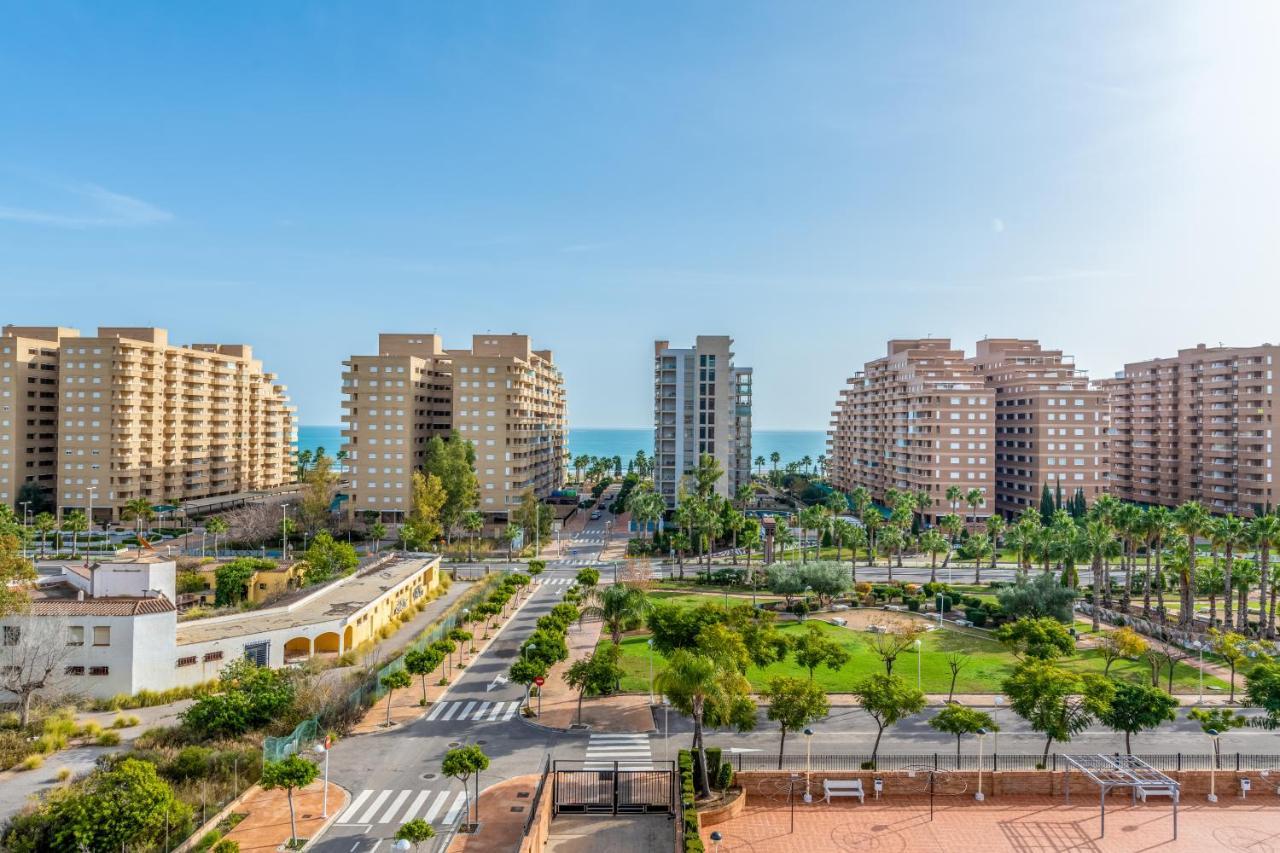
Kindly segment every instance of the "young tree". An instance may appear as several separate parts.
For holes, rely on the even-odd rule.
[[[820,603],[830,603],[835,597],[844,593],[851,587],[851,578],[839,562],[816,560],[801,566],[797,573],[800,581],[817,595]]]
[[[575,580],[577,584],[587,590],[587,594],[591,595],[600,580],[600,575],[599,571],[593,568],[583,568],[576,573]]]
[[[1248,724],[1248,719],[1234,710],[1227,708],[1196,708],[1188,711],[1188,718],[1197,722],[1204,733],[1217,732],[1220,736],[1236,728],[1242,728]],[[1213,741],[1215,760],[1215,767],[1220,767],[1220,740],[1215,736]]]
[[[303,575],[304,584],[309,585],[324,583],[336,577],[347,575],[354,571],[359,562],[359,558],[353,546],[346,542],[335,540],[327,530],[323,530],[316,534],[304,556],[307,565]]]
[[[1215,628],[1210,628],[1208,633],[1212,651],[1218,655],[1226,662],[1230,669],[1230,693],[1229,702],[1234,704],[1237,669],[1247,661],[1251,652],[1256,654],[1260,649],[1258,645],[1250,642],[1242,635],[1233,631],[1221,631]]]
[[[913,714],[918,713],[925,707],[925,695],[897,675],[869,675],[855,684],[852,692],[859,700],[861,707],[877,725],[877,732],[870,763],[874,769],[882,736],[886,728]]]
[[[1125,737],[1125,753],[1131,753],[1131,735],[1156,728],[1162,723],[1176,719],[1177,700],[1160,688],[1140,683],[1117,681],[1110,701],[1098,716],[1098,721],[1117,732],[1123,732]]]
[[[1109,669],[1117,659],[1122,659],[1136,660],[1144,655],[1148,647],[1146,640],[1136,632],[1127,627],[1121,627],[1104,635],[1099,642],[1098,649],[1105,662],[1104,675],[1109,674]]]
[[[332,503],[337,492],[339,479],[338,475],[333,469],[333,460],[320,452],[315,458],[311,467],[302,478],[303,487],[299,510],[300,519],[305,529],[313,533],[325,526],[330,516]]]
[[[581,658],[568,667],[563,676],[566,684],[578,691],[577,721],[580,726],[582,720],[582,705],[584,696],[588,694],[599,695],[607,693],[613,690],[625,673],[618,663],[621,653],[617,645],[598,648],[591,656]]]
[[[38,578],[33,563],[22,555],[21,542],[17,535],[10,533],[0,534],[0,618],[15,613],[25,611],[28,605],[29,598],[28,587]]]
[[[704,725],[718,726],[733,726],[740,731],[750,731],[756,724],[756,706],[750,697],[751,689],[749,683],[733,662],[716,659],[707,654],[696,654],[684,649],[678,649],[668,657],[668,667],[657,677],[656,686],[677,710],[691,717],[693,724],[692,749],[696,751],[694,784],[703,796],[710,796],[710,785],[706,770],[703,734]]]
[[[411,674],[403,669],[398,669],[381,676],[380,684],[387,693],[386,717],[384,725],[391,726],[390,711],[394,690],[409,687],[411,683]]]
[[[1263,709],[1267,714],[1265,726],[1273,729],[1280,728],[1280,662],[1272,658],[1263,658],[1246,673],[1246,699],[1249,704]]]
[[[767,718],[779,724],[780,738],[778,769],[781,771],[787,733],[801,730],[810,723],[827,716],[829,704],[825,691],[810,681],[787,677],[774,677],[762,693],[762,697],[768,704]]]
[[[638,587],[621,583],[608,586],[595,597],[597,603],[583,607],[580,615],[584,618],[600,619],[609,633],[614,648],[620,645],[622,633],[628,625],[640,623],[648,612],[649,600],[644,591]]]
[[[303,788],[315,781],[319,774],[319,769],[314,763],[296,754],[292,754],[279,761],[269,761],[264,763],[259,781],[260,786],[265,790],[280,789],[286,790],[290,816],[291,833],[289,847],[297,846],[296,818],[293,797],[295,789]]]
[[[964,735],[976,734],[981,730],[992,732],[999,730],[990,714],[949,701],[943,709],[928,721],[930,726],[939,731],[956,736],[956,745],[957,767],[958,769],[961,753],[961,740]]]
[[[1107,708],[1114,690],[1113,683],[1097,675],[1080,676],[1045,659],[1027,658],[1002,685],[1003,691],[1009,698],[1012,709],[1027,721],[1033,730],[1045,735],[1046,739],[1041,763],[1046,763],[1049,750],[1054,741],[1067,742],[1082,731]]]
[[[468,551],[468,562],[474,560],[474,549],[476,538],[483,528],[484,522],[483,514],[475,510],[469,510],[462,515],[461,524],[464,530],[469,534]]]
[[[427,676],[435,670],[443,661],[443,655],[430,648],[413,649],[406,653],[404,660],[405,670],[411,675],[416,675],[421,678],[422,692],[422,703],[425,707],[427,700]]]
[[[397,831],[394,839],[407,841],[411,843],[415,851],[420,850],[422,844],[436,836],[432,827],[424,818],[415,818],[401,825]]]
[[[473,443],[463,440],[456,431],[450,433],[447,440],[437,435],[427,442],[422,467],[424,474],[437,477],[446,497],[440,508],[440,523],[444,533],[448,535],[463,522],[466,514],[479,504],[479,490],[475,467],[475,452]]]
[[[489,767],[490,761],[481,748],[474,744],[448,750],[442,761],[442,773],[447,777],[460,780],[467,795],[467,813],[470,817],[472,800],[467,784],[468,780],[473,777],[476,781],[475,820],[479,820],[478,786],[479,774]]]
[[[67,626],[64,620],[53,617],[21,617],[9,620],[0,630],[3,636],[0,642],[0,689],[16,696],[20,726],[24,727],[29,723],[32,700],[38,693],[55,694],[63,684],[64,664],[73,648],[68,643]]]
[[[948,653],[946,657],[946,662],[951,675],[947,702],[950,703],[954,696],[956,684],[959,672],[967,666],[970,661],[969,657],[962,653],[953,651]]]
[[[886,675],[891,676],[897,657],[908,648],[913,647],[916,641],[923,634],[921,630],[904,626],[897,626],[880,633],[870,635],[870,643],[874,652],[881,660],[885,667]]]
[[[1023,617],[1000,626],[994,633],[995,638],[1020,658],[1051,660],[1069,655],[1074,651],[1075,641],[1063,624],[1051,618],[1031,618]]]
[[[832,671],[837,671],[849,661],[850,656],[843,646],[829,638],[822,627],[813,622],[806,622],[803,630],[791,639],[791,650],[796,663],[806,668],[809,674],[809,683],[813,682],[815,671],[819,666],[825,666]]]
[[[214,556],[217,557],[219,553],[219,547],[220,537],[226,534],[230,528],[229,524],[221,516],[213,516],[206,521],[204,526],[207,533],[213,537]]]
[[[440,538],[443,531],[441,512],[448,498],[441,480],[435,474],[425,474],[420,470],[414,470],[411,479],[411,508],[407,519],[402,528],[401,535],[406,545],[415,549],[425,549]]]

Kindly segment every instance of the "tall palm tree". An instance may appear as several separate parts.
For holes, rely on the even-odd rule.
[[[1217,617],[1217,600],[1224,590],[1224,575],[1221,565],[1215,561],[1211,561],[1207,566],[1197,568],[1194,572],[1195,591],[1197,595],[1206,596],[1209,602],[1209,626],[1213,628],[1219,625]],[[1173,559],[1180,568],[1186,563],[1188,556],[1185,546],[1180,544],[1174,551]]]
[[[993,513],[987,520],[986,525],[986,530],[992,546],[992,552],[990,564],[990,568],[994,570],[996,567],[998,554],[1002,536],[1003,536],[1008,526],[1004,518],[997,514]]]
[[[704,722],[710,713],[713,719],[717,716],[729,717],[734,696],[747,693],[749,687],[743,684],[744,678],[734,667],[709,656],[684,649],[677,649],[668,660],[668,665],[655,679],[655,686],[678,710],[689,715],[693,723],[692,749],[695,763],[695,782],[701,795],[710,796],[710,789],[705,765]]]
[[[888,571],[887,579],[890,584],[894,583],[893,568],[893,555],[902,547],[904,536],[902,529],[896,524],[886,524],[877,537],[877,544],[880,550],[885,554]]]
[[[965,543],[963,548],[967,555],[975,561],[974,585],[981,584],[981,564],[993,551],[990,540],[985,533],[975,533]]]
[[[965,494],[964,500],[970,506],[970,514],[973,518],[975,524],[977,520],[977,509],[984,503],[984,496],[982,491],[977,488],[971,488]]]
[[[944,569],[948,566],[953,552],[955,548],[957,539],[964,527],[963,519],[957,514],[953,513],[949,513],[940,520],[939,527],[948,535],[950,547],[944,559],[943,565]]]
[[[1263,515],[1251,520],[1248,532],[1250,542],[1257,552],[1259,571],[1259,631],[1268,639],[1275,639],[1275,593],[1272,587],[1269,569],[1271,549],[1280,541],[1280,518],[1275,515]],[[1272,603],[1269,616],[1267,604],[1269,596]]]
[[[1242,633],[1254,633],[1249,629],[1248,608],[1249,593],[1253,586],[1260,582],[1260,569],[1256,561],[1245,559],[1237,559],[1233,568],[1233,576],[1235,585],[1237,630]],[[1258,636],[1264,624],[1260,621],[1259,626]]]
[[[148,499],[140,497],[127,501],[122,507],[122,517],[127,520],[133,520],[135,524],[135,534],[140,533],[142,522],[151,520],[156,515]]]
[[[649,608],[649,600],[642,589],[623,583],[607,586],[596,597],[596,603],[590,604],[582,608],[581,615],[585,618],[599,618],[609,632],[612,644],[616,647],[620,645],[622,634],[628,624],[638,623],[647,615]]]
[[[48,512],[43,512],[36,515],[33,521],[34,527],[41,533],[41,557],[45,557],[47,537],[49,533],[57,529],[57,521],[54,515]]]
[[[959,504],[963,498],[964,492],[959,486],[953,485],[948,487],[945,493],[945,498],[950,503],[952,514],[958,514]]]
[[[463,515],[461,519],[461,523],[464,530],[470,534],[468,545],[468,562],[472,561],[474,557],[474,546],[476,538],[483,528],[484,522],[484,518],[482,513],[476,510],[468,510]]]
[[[772,451],[770,455],[770,459],[773,470],[776,474],[778,465],[781,460],[781,454],[777,451]]]
[[[1123,588],[1121,594],[1121,610],[1127,614],[1130,609],[1130,600],[1134,562],[1136,558],[1135,544],[1143,535],[1145,527],[1145,520],[1142,512],[1135,504],[1121,503],[1107,514],[1121,544],[1122,571],[1124,576]],[[1094,505],[1102,502],[1101,498]],[[1108,593],[1111,586],[1108,582]],[[1107,499],[1113,496],[1105,495]]]
[[[1092,630],[1097,633],[1099,626],[1099,609],[1110,604],[1110,577],[1104,566],[1106,561],[1117,552],[1118,545],[1114,531],[1110,524],[1100,518],[1086,521],[1083,537],[1088,549],[1093,578],[1094,596],[1092,611]]]
[[[1144,618],[1150,618],[1151,590],[1154,582],[1157,598],[1157,609],[1162,625],[1166,620],[1163,593],[1163,553],[1166,542],[1177,534],[1170,510],[1162,506],[1153,506],[1145,512],[1145,528],[1148,545],[1147,576],[1144,581],[1144,595],[1143,610]],[[1151,558],[1153,554],[1155,562],[1154,575],[1151,570]]]
[[[874,566],[874,554],[878,547],[879,531],[884,525],[884,517],[873,506],[863,520],[868,535],[867,566]]]
[[[63,519],[61,527],[64,532],[71,532],[73,537],[73,546],[72,555],[75,556],[78,552],[78,533],[86,531],[89,529],[88,519],[84,512],[79,510],[74,510],[66,515]]]
[[[1233,619],[1234,554],[1236,546],[1246,543],[1246,526],[1244,520],[1234,515],[1227,515],[1212,522],[1209,530],[1213,543],[1224,551],[1224,559],[1222,572],[1223,580],[1224,612],[1224,627],[1229,630],[1237,623]],[[1238,624],[1242,627],[1247,621],[1247,617]]]
[[[1197,538],[1204,533],[1210,518],[1209,514],[1199,502],[1189,501],[1179,506],[1173,513],[1173,519],[1179,533],[1185,538],[1189,558],[1179,571],[1180,603],[1179,627],[1185,628],[1191,621],[1194,603],[1193,590],[1193,576],[1196,550],[1195,546]]]
[[[803,467],[807,476],[810,473],[813,462],[813,458],[806,454],[801,458],[800,463]]]
[[[850,542],[853,536],[852,532],[856,526],[851,522],[845,519],[836,518],[832,522],[831,527],[833,543],[837,550],[836,558],[837,562],[842,561],[842,550],[845,545]]]
[[[828,458],[825,454],[820,454],[816,460],[816,470],[819,477],[823,477],[825,474]]]
[[[754,464],[757,470],[757,476],[763,476],[763,469],[766,462],[764,455],[757,455],[754,460]]]
[[[826,514],[822,506],[808,506],[798,513],[798,523],[801,530],[801,553],[802,561],[807,561],[807,552],[804,545],[805,534],[810,530],[819,531],[825,526]],[[815,560],[820,555],[821,533],[817,533],[818,548],[815,553]]]
[[[948,552],[950,546],[945,536],[935,529],[927,530],[921,537],[920,546],[922,550],[930,555],[931,583],[937,583],[937,555]]]

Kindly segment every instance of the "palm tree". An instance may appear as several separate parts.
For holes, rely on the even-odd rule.
[[[1179,506],[1172,514],[1173,520],[1179,533],[1185,537],[1188,555],[1188,559],[1179,572],[1180,604],[1179,627],[1185,628],[1191,621],[1194,603],[1192,584],[1196,550],[1196,539],[1206,530],[1210,517],[1204,507],[1196,501],[1188,501]]]
[[[983,533],[978,533],[971,536],[964,545],[967,555],[975,561],[974,585],[981,584],[980,574],[982,561],[994,550],[988,537]]]
[[[1162,506],[1154,506],[1145,512],[1145,529],[1148,545],[1147,576],[1144,580],[1144,599],[1143,608],[1144,618],[1149,618],[1150,610],[1151,587],[1155,583],[1157,598],[1157,607],[1162,625],[1166,620],[1163,596],[1163,553],[1165,542],[1177,533],[1170,511]],[[1155,562],[1154,576],[1151,571],[1151,557],[1153,553]]]
[[[873,507],[863,520],[868,535],[867,566],[874,566],[874,554],[878,547],[879,531],[884,525],[884,519],[878,510]]]
[[[145,498],[139,497],[128,501],[122,507],[122,517],[127,520],[132,519],[135,523],[135,534],[140,533],[142,522],[151,520],[156,515],[149,501]]]
[[[1217,600],[1224,590],[1224,573],[1220,564],[1212,560],[1208,566],[1196,569],[1194,573],[1195,591],[1197,595],[1206,596],[1209,601],[1209,624],[1211,628],[1218,626],[1217,613]],[[1174,551],[1174,559],[1180,568],[1187,560],[1187,553],[1184,546],[1179,545]]]
[[[800,463],[803,467],[807,476],[810,473],[813,462],[813,458],[806,454],[801,458]]]
[[[670,699],[673,705],[691,717],[693,724],[692,748],[695,764],[694,778],[702,796],[710,796],[710,791],[706,770],[703,731],[704,718],[709,706],[726,705],[726,681],[735,677],[741,680],[741,675],[734,670],[722,666],[711,657],[678,648],[668,660],[668,666],[655,679],[655,687]]]
[[[1248,599],[1251,588],[1260,581],[1260,569],[1256,561],[1244,559],[1237,559],[1233,568],[1233,575],[1237,599],[1237,630],[1242,633],[1255,633],[1249,630],[1248,607]],[[1261,630],[1264,626],[1262,620],[1258,624],[1258,631],[1254,636],[1260,636]]]
[[[948,487],[945,493],[946,500],[950,503],[952,514],[958,514],[959,504],[963,497],[964,493],[962,489],[958,486],[953,485]]]
[[[599,618],[609,632],[614,647],[620,646],[622,634],[628,625],[642,621],[649,611],[649,600],[642,589],[622,583],[607,586],[597,597],[597,603],[582,608],[581,613],[582,618]]]
[[[971,488],[965,494],[964,499],[970,508],[970,514],[973,518],[975,524],[977,520],[977,509],[984,503],[984,496],[982,491],[977,488]]]
[[[761,455],[757,455],[754,460],[754,464],[757,470],[757,476],[763,476],[763,469],[766,462],[765,457]]]
[[[1093,578],[1094,596],[1092,611],[1092,630],[1096,633],[1099,629],[1099,609],[1110,604],[1110,574],[1105,568],[1106,561],[1117,552],[1117,543],[1114,530],[1107,522],[1099,518],[1086,521],[1083,534],[1083,538],[1088,550]]]
[[[1235,625],[1242,628],[1247,622],[1247,615],[1237,623],[1233,622],[1233,584],[1234,552],[1236,547],[1246,542],[1246,525],[1242,519],[1232,514],[1216,520],[1211,527],[1211,534],[1215,543],[1223,549],[1224,555],[1223,571],[1224,627],[1229,630]]]
[[[987,534],[991,542],[992,548],[992,554],[990,564],[990,568],[994,570],[996,568],[997,560],[1001,538],[1004,534],[1008,526],[1005,520],[1002,516],[993,513],[987,520],[986,524]]]
[[[1270,555],[1271,550],[1280,539],[1280,518],[1275,515],[1262,515],[1252,520],[1248,528],[1249,541],[1256,550],[1259,569],[1259,631],[1268,639],[1274,639],[1275,592],[1272,588],[1269,571]],[[1269,616],[1267,604],[1269,595],[1272,602]]]
[[[64,532],[71,532],[73,536],[73,548],[72,555],[75,556],[78,552],[78,533],[86,531],[89,529],[88,519],[84,512],[79,510],[74,510],[63,517],[61,528]]]
[[[936,529],[927,530],[921,537],[920,542],[921,549],[930,555],[931,583],[937,583],[937,555],[949,551],[950,546],[946,538]]]
[[[820,454],[816,460],[816,469],[819,477],[824,477],[826,468],[828,461],[828,457],[824,454]]]
[[[34,526],[41,533],[41,557],[45,557],[46,547],[47,535],[58,527],[56,517],[48,512],[43,512],[36,515],[33,521]]]
[[[1134,563],[1136,559],[1135,542],[1144,535],[1145,523],[1142,512],[1136,505],[1125,503],[1112,504],[1113,498],[1109,495],[1103,495],[1094,505],[1102,504],[1107,510],[1103,517],[1109,517],[1121,544],[1121,555],[1124,580],[1121,597],[1121,611],[1128,613],[1130,609],[1130,598]],[[1108,599],[1110,590],[1110,577],[1108,577]],[[1104,503],[1103,498],[1109,499]]]
[[[507,545],[508,555],[508,563],[512,562],[512,549],[514,548],[515,542],[521,538],[522,534],[521,528],[515,524],[509,524],[504,530],[502,535]]]
[[[817,532],[818,547],[815,553],[815,560],[820,557],[821,535],[820,530],[824,527],[826,518],[825,510],[820,506],[814,505],[801,510],[798,516],[798,521],[802,534],[801,553],[802,561],[807,561],[807,553],[804,547],[805,534],[810,530]]]
[[[852,538],[855,525],[851,522],[845,519],[836,518],[832,520],[831,527],[832,539],[837,551],[836,560],[839,563],[842,559],[842,549]]]
[[[628,508],[633,518],[641,527],[642,539],[647,541],[649,537],[649,525],[657,521],[665,510],[665,500],[655,492],[645,489],[632,495],[628,502]]]
[[[888,581],[891,585],[894,581],[892,556],[903,546],[904,537],[902,529],[894,524],[885,524],[877,539],[877,547],[885,554],[888,571]]]
[[[472,561],[474,557],[474,546],[477,535],[482,531],[484,524],[484,517],[482,513],[476,510],[468,510],[462,515],[461,524],[464,530],[470,534],[468,545],[468,562]]]
[[[963,519],[958,514],[950,513],[942,517],[938,525],[942,531],[946,533],[949,539],[950,548],[943,562],[943,568],[949,567],[949,561],[951,557],[951,553],[955,548],[957,540],[964,527]]]
[[[773,472],[776,473],[778,465],[781,460],[781,455],[777,450],[770,453],[770,460],[772,464]]]

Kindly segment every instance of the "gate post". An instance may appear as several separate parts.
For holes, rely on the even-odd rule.
[[[618,784],[619,782],[619,763],[616,761],[613,762],[614,767],[612,777],[612,815],[618,816],[619,792]]]

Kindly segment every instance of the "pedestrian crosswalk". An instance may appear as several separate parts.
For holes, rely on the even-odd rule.
[[[336,823],[358,825],[391,824],[399,825],[418,818],[445,826],[452,825],[461,812],[466,802],[466,794],[455,790],[379,790],[367,789],[361,791],[339,817]]]
[[[427,716],[427,721],[474,722],[489,722],[509,720],[516,714],[521,704],[519,700],[511,701],[475,701],[452,701],[438,702]]]
[[[575,578],[569,577],[546,577],[538,579],[541,584],[547,586],[567,586],[575,583]]]
[[[583,770],[613,770],[616,761],[618,770],[653,770],[650,740],[648,734],[609,734],[601,733],[590,736],[584,760]]]

